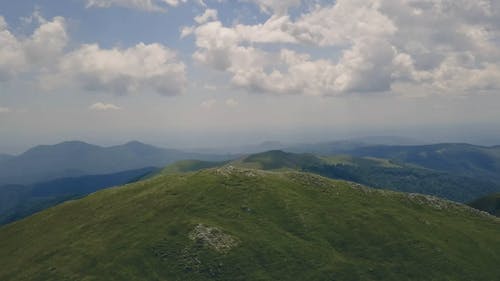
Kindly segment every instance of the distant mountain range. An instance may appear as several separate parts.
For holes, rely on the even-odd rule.
[[[416,139],[394,136],[371,136],[369,137],[362,137],[331,141],[327,142],[311,143],[305,143],[293,144],[277,141],[266,141],[258,144],[239,146],[227,146],[220,148],[215,148],[195,149],[194,152],[217,154],[253,154],[266,151],[277,150],[281,150],[298,153],[334,154],[355,148],[367,146],[382,145],[422,145],[426,143]]]
[[[140,174],[154,172],[154,168],[143,167],[162,167],[175,162],[164,169],[162,173],[180,173],[230,165],[237,167],[251,168],[267,170],[289,170],[310,172],[331,178],[346,180],[378,188],[432,195],[463,203],[500,191],[500,146],[492,147],[485,147],[466,144],[443,144],[412,146],[367,145],[358,143],[340,142],[318,145],[315,149],[324,153],[294,153],[276,150],[244,156],[189,153],[177,150],[164,149],[136,142],[131,142],[124,145],[109,147],[102,147],[81,142],[66,142],[56,145],[36,147],[18,156],[3,156],[0,161],[0,224],[13,221],[61,202],[105,188],[133,181]],[[278,143],[268,143],[268,146],[278,146]]]
[[[190,159],[221,161],[232,157],[225,155],[214,155],[195,153],[189,153],[178,150],[160,148],[138,142],[130,142],[123,145],[104,147],[77,141],[73,141],[52,145],[44,145],[35,147],[18,156],[0,156],[0,184],[28,184],[65,177],[72,177],[93,174],[106,174],[148,167],[163,167],[168,164],[181,160]]]

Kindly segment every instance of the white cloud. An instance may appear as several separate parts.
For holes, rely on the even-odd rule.
[[[209,109],[213,108],[217,102],[217,100],[215,99],[211,99],[203,101],[200,105],[202,108]]]
[[[187,81],[184,63],[180,62],[173,51],[160,44],[152,44],[148,45],[141,43],[133,47],[126,49],[115,48],[111,49],[103,49],[96,45],[84,45],[62,57],[57,68],[57,72],[43,77],[42,81],[46,88],[59,87],[77,87],[89,91],[103,91],[118,94],[135,94],[145,92],[153,92],[163,95],[173,95],[182,94],[185,90]]]
[[[98,103],[93,104],[90,106],[89,107],[90,110],[95,111],[112,111],[121,110],[122,108],[113,104],[108,104],[100,102],[96,102]]]
[[[7,113],[11,112],[11,111],[10,109],[6,107],[1,107],[0,105],[0,114]]]
[[[181,28],[181,33],[180,38],[182,38],[186,37],[190,35],[194,32],[195,28],[196,27],[191,27],[185,26]]]
[[[218,16],[218,14],[217,10],[211,9],[206,9],[204,13],[201,15],[195,17],[194,19],[196,23],[201,24],[205,23],[211,20],[217,20]]]
[[[237,100],[230,98],[229,100],[228,98],[225,102],[226,105],[230,107],[235,107],[239,105],[239,102]]]
[[[164,95],[175,95],[184,93],[187,81],[185,64],[177,58],[176,52],[160,44],[145,44],[141,43],[129,48],[118,48],[104,49],[96,44],[83,45],[67,51],[68,37],[66,30],[66,20],[60,16],[48,21],[42,18],[37,12],[32,17],[40,24],[29,37],[16,36],[9,30],[4,18],[0,16],[0,79],[5,81],[15,78],[27,77],[40,83],[41,89],[52,90],[60,88],[76,90],[109,92],[117,94],[152,92]]]
[[[61,17],[55,17],[51,21],[47,21],[40,17],[38,19],[40,26],[36,28],[31,36],[27,37],[16,37],[8,28],[7,24],[2,16],[0,16],[0,80],[4,80],[14,75],[25,72],[34,71],[42,71],[50,67],[53,63],[63,52],[68,42],[65,19]]]
[[[182,3],[186,3],[188,0],[86,0],[87,4],[87,8],[95,7],[100,8],[108,8],[114,6],[143,10],[145,11],[160,12],[165,11],[167,7],[175,7]]]
[[[472,94],[478,91],[500,90],[500,50],[497,43],[500,39],[500,4],[489,0],[475,1],[461,0],[457,1],[447,0],[339,0],[332,4],[319,6],[293,19],[285,12],[290,6],[299,5],[300,1],[255,1],[261,8],[273,14],[265,23],[250,25],[237,24],[225,27],[220,21],[207,22],[191,29],[183,35],[192,34],[196,36],[197,50],[192,57],[200,63],[231,74],[233,85],[255,92],[264,92],[280,94],[339,95],[350,93],[387,92],[395,89],[404,94],[405,87],[430,94]],[[302,50],[319,49],[334,51],[338,54],[315,59],[315,53],[291,51],[290,45],[300,46]]]
[[[261,10],[267,13],[270,13],[283,14],[287,12],[289,8],[297,6],[299,6],[301,2],[301,0],[248,0],[254,2],[259,6]]]

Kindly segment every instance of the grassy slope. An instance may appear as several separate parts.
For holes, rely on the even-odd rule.
[[[478,199],[468,204],[472,207],[489,213],[498,217],[500,217],[500,193],[496,193]]]
[[[231,162],[230,165],[241,167],[269,170],[301,170],[332,178],[352,181],[375,187],[413,193],[427,194],[459,202],[469,202],[474,199],[500,190],[500,183],[494,182],[480,178],[466,177],[459,174],[452,174],[428,169],[405,163],[397,163],[392,160],[370,157],[354,157],[347,155],[341,155],[325,157],[320,157],[309,154],[296,154],[279,151],[270,151],[249,156],[240,160]]]
[[[0,228],[0,280],[87,280],[363,280],[500,280],[500,222],[493,217],[477,213],[464,206],[418,196],[371,190],[346,182],[334,181],[304,173],[276,173],[226,168],[183,174],[161,175],[145,181],[99,192],[80,200],[68,202],[7,226]],[[192,241],[188,235],[200,224],[215,227],[236,242],[228,252],[219,252],[209,247],[207,243]]]

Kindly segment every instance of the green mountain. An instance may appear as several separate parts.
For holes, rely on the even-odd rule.
[[[500,193],[496,193],[478,199],[468,204],[468,205],[472,207],[489,213],[498,217],[500,217]]]
[[[500,182],[488,178],[484,179],[480,177],[467,176],[417,167],[407,164],[395,163],[386,159],[358,158],[352,158],[352,163],[325,163],[313,166],[307,166],[302,170],[333,178],[348,180],[375,187],[405,192],[427,194],[459,202],[468,202],[480,196],[500,191]]]
[[[459,202],[469,202],[479,197],[500,191],[500,184],[492,180],[459,175],[428,169],[394,160],[370,157],[356,157],[344,155],[321,157],[310,154],[297,154],[280,151],[269,151],[248,156],[233,161],[215,162],[196,160],[186,160],[177,162],[166,167],[161,173],[166,174],[180,173],[227,165],[246,168],[281,171],[302,171],[309,172],[335,179],[343,179],[378,188],[414,193],[427,194]],[[108,187],[127,183],[139,178],[139,174],[148,174],[148,178],[154,175],[140,170],[135,170],[99,176],[88,176],[60,179],[26,186],[20,185],[8,185],[0,186],[0,224],[11,222],[59,203]]]
[[[108,174],[148,167],[163,167],[168,164],[181,160],[192,159],[216,161],[230,159],[226,156],[198,154],[185,152],[177,150],[160,148],[138,142],[132,142],[122,145],[107,147],[98,146],[76,141],[51,145],[44,145],[35,147],[20,155],[0,162],[0,184],[29,184],[61,178],[98,174]]]
[[[279,171],[294,170],[309,172],[335,179],[341,179],[355,182],[373,187],[405,192],[431,195],[459,202],[468,202],[485,195],[500,191],[500,183],[492,180],[466,176],[429,169],[388,159],[368,157],[355,157],[347,155],[341,155],[325,157],[316,156],[311,154],[297,154],[280,151],[271,151],[255,154],[234,161],[219,163],[218,166],[231,165],[237,167]],[[208,166],[205,162],[192,161],[183,163],[183,171],[195,171]],[[181,171],[174,166],[167,168]],[[218,164],[213,162],[213,166]]]
[[[98,192],[76,201],[70,201],[27,218],[0,228],[0,280],[8,281],[41,280],[306,280],[500,280],[500,220],[466,206],[430,197],[370,189],[353,183],[332,180],[306,173],[292,172],[270,172],[226,166],[192,173],[162,174],[144,181]]]

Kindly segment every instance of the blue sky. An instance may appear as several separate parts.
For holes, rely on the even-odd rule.
[[[468,0],[367,0],[311,1],[303,0],[225,0],[98,0],[44,1],[20,0],[0,2],[0,152],[18,152],[32,145],[78,139],[103,144],[119,143],[134,139],[165,146],[192,147],[235,145],[271,140],[287,142],[311,142],[367,135],[402,135],[438,141],[464,141],[491,143],[500,140],[500,50],[500,4],[491,0],[472,1]]]

